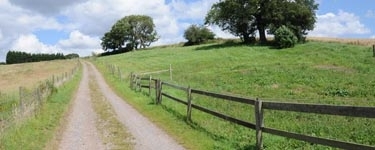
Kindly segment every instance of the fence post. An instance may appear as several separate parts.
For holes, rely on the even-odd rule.
[[[190,122],[191,120],[191,116],[192,106],[191,108],[192,101],[191,90],[190,86],[188,86],[187,91],[187,99],[188,103],[187,108],[187,121]]]
[[[130,75],[130,88],[133,89],[133,72],[131,72]]]
[[[20,85],[19,90],[19,96],[20,104],[19,105],[21,106],[19,106],[21,113],[22,116],[23,114],[24,109],[23,111],[24,107],[23,96],[24,91],[23,93],[23,89]]]
[[[170,79],[172,82],[172,65],[170,64],[169,72],[170,74]]]
[[[120,81],[122,81],[122,76],[121,71],[119,66],[116,68],[118,69],[119,77]]]
[[[373,45],[373,57],[375,57],[375,45]]]
[[[161,104],[162,100],[162,81],[159,79],[158,78],[157,85],[158,83],[157,97],[157,104]]]
[[[255,102],[255,111],[256,127],[256,146],[258,150],[264,149],[263,148],[262,134],[263,122],[263,116],[262,101],[257,98]]]
[[[41,92],[40,87],[37,87],[36,92],[37,98],[39,105],[38,107],[41,107],[42,103]]]
[[[149,96],[151,96],[151,88],[152,76],[150,74],[149,79]]]

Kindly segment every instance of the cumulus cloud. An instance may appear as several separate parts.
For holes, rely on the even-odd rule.
[[[28,34],[26,35],[21,35],[17,40],[16,39],[12,45],[11,49],[14,50],[18,51],[22,51],[30,53],[58,53],[59,51],[59,50],[56,46],[52,46],[46,45],[40,42],[38,38],[33,34]]]
[[[315,29],[311,32],[308,35],[315,36],[338,37],[339,36],[355,34],[357,35],[360,34],[367,34],[371,32],[370,29],[360,22],[360,18],[354,14],[350,13],[340,10],[337,14],[333,13],[328,13],[321,15],[317,15],[317,21]]]

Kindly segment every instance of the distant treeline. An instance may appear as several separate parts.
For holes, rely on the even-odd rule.
[[[65,59],[78,58],[79,56],[79,55],[74,53],[66,55],[62,54],[63,53],[49,54],[45,54],[41,53],[35,54],[17,51],[10,51],[7,53],[6,60],[6,64],[15,64],[19,63],[36,62],[45,61],[61,59]]]

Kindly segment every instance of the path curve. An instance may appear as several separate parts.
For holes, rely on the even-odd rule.
[[[153,149],[158,150],[184,150],[184,148],[162,130],[156,126],[150,121],[145,117],[138,112],[131,106],[113,92],[109,86],[106,83],[104,79],[95,66],[88,62],[89,69],[92,70],[100,89],[106,98],[114,109],[117,115],[118,120],[125,126],[135,139],[135,150],[151,150]]]

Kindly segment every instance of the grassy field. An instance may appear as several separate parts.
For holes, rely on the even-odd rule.
[[[48,99],[43,105],[38,113],[35,117],[32,117],[24,122],[15,125],[5,131],[0,137],[0,149],[4,150],[13,149],[23,149],[27,150],[38,149],[57,149],[57,142],[52,140],[60,125],[61,119],[67,110],[69,105],[70,101],[74,95],[81,77],[81,70],[72,79],[58,88],[58,92],[51,95]],[[45,145],[50,142],[52,142],[51,144]]]
[[[17,64],[11,65],[0,65],[0,93],[9,93],[16,92],[20,86],[27,87],[25,88],[30,88],[34,86],[39,82],[48,79],[52,78],[52,75],[60,75],[63,73],[71,71],[77,64],[77,60],[56,60],[54,61],[48,61],[32,63]]]
[[[113,56],[98,58],[96,63],[105,75],[107,79],[117,91],[138,109],[174,136],[187,147],[194,149],[253,149],[255,144],[255,132],[217,119],[193,110],[193,123],[188,125],[184,122],[185,108],[179,104],[169,101],[164,98],[162,107],[153,105],[149,105],[152,99],[143,94],[137,93],[129,90],[128,75],[132,72],[136,73],[167,69],[171,63],[173,70],[173,81],[169,81],[168,73],[152,76],[181,85],[220,93],[237,95],[271,101],[364,106],[375,106],[375,80],[374,76],[375,70],[375,60],[372,56],[372,47],[351,45],[329,42],[309,42],[290,49],[281,50],[266,46],[247,46],[234,43],[225,43],[186,47],[161,47],[148,50],[134,52]],[[375,119],[369,119],[285,112],[281,111],[265,111],[265,126],[304,134],[365,144],[375,146],[375,126],[369,126],[375,123]],[[193,99],[195,103],[235,116],[248,121],[254,122],[253,107],[246,106],[210,99],[206,97],[193,95]],[[264,145],[266,149],[330,149],[326,147],[275,136],[264,134]],[[114,64],[120,67],[126,82],[121,82],[110,76],[106,64]],[[182,93],[176,92],[171,90],[170,92],[183,98],[187,96]],[[194,145],[197,138],[201,144]]]

